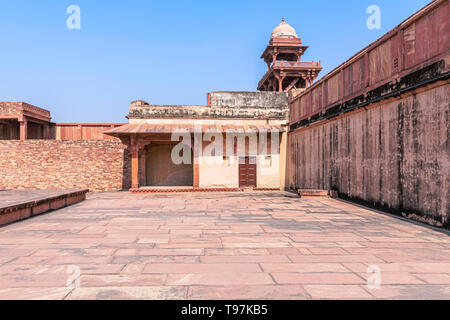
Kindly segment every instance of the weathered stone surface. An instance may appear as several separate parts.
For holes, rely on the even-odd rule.
[[[432,2],[380,38],[357,53],[323,77],[312,86],[290,100],[290,127],[288,152],[290,153],[287,176],[289,186],[296,189],[305,188],[335,189],[343,197],[437,226],[450,228],[449,157],[450,152],[449,135],[450,89],[449,85],[450,67],[450,49],[448,16],[449,2],[438,0]]]
[[[50,119],[50,113],[49,111],[29,104],[24,102],[0,102],[0,115],[3,115],[18,116],[25,111],[25,112],[29,112],[37,114],[42,116],[42,117]]]
[[[415,215],[425,222],[449,226],[450,217],[449,200],[449,162],[450,146],[448,140],[450,93],[450,86],[445,84],[427,89],[423,88],[399,99],[387,100],[362,111],[351,113],[344,117],[337,117],[325,122],[293,132],[290,136],[290,141],[289,186],[296,189],[301,188],[335,189],[342,195],[354,200],[360,200],[400,214]]]
[[[217,106],[221,107],[234,108],[281,108],[285,107],[288,103],[288,97],[287,93],[281,92],[238,92],[220,91],[211,92],[211,104],[213,107]]]
[[[130,112],[127,118],[181,118],[185,117],[194,118],[238,118],[261,119],[286,119],[288,116],[288,98],[286,93],[270,92],[211,92],[211,106],[167,105],[148,105],[141,103],[132,103],[130,106]]]
[[[447,232],[412,223],[338,200],[326,198],[303,198],[283,192],[176,194],[131,194],[127,192],[88,194],[88,201],[44,215],[0,228],[0,299],[178,299],[416,299],[425,298],[450,299],[450,239]],[[380,289],[373,289],[367,286],[367,280],[372,276],[374,267],[380,270]],[[79,287],[73,288],[77,278]]]
[[[20,141],[9,140],[11,141],[0,141],[0,189],[88,189],[92,191],[119,190],[130,187],[129,156],[121,142],[108,140],[87,141],[30,140]]]

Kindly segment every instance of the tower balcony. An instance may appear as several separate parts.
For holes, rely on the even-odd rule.
[[[321,62],[313,62],[315,61],[307,62],[289,61],[281,60],[277,60],[273,66],[276,67],[303,67],[310,68],[321,67]]]
[[[280,87],[285,88],[289,90],[293,87],[300,84],[302,87],[311,85],[314,80],[322,69],[321,62],[309,61],[311,62],[281,60],[277,60],[270,65],[268,70],[258,84],[258,90],[263,91],[271,90],[276,91],[275,88],[278,87],[278,91],[280,91]],[[268,85],[273,89],[267,89]],[[299,79],[302,81],[297,81],[294,79]]]

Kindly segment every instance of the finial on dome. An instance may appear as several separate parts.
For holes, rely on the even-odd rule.
[[[286,23],[284,18],[282,18],[282,20],[280,24],[274,29],[272,33],[271,38],[298,38],[297,34],[294,28],[293,28],[287,23]]]

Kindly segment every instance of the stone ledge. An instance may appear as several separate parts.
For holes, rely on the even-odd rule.
[[[338,194],[337,191],[331,190],[310,189],[309,189],[298,189],[298,195],[301,197],[324,197],[337,198]]]
[[[242,191],[238,188],[204,188],[182,187],[141,187],[143,188],[133,189],[129,189],[130,193],[179,193],[200,192],[238,192]]]
[[[82,201],[86,199],[86,194],[90,191],[87,189],[73,189],[69,190],[49,191],[1,191],[13,199],[15,195],[19,200],[10,200],[2,204],[0,201],[0,226],[12,223],[18,221],[50,211],[59,209]],[[33,193],[39,193],[39,196],[33,196]],[[27,192],[29,195],[27,198]]]
[[[135,188],[129,189],[130,193],[190,193],[188,192],[194,193],[207,192],[205,193],[218,192],[242,192],[263,191],[280,191],[280,188],[252,188],[251,190],[246,188],[243,189],[239,188],[205,188],[183,187],[142,187],[137,189]]]

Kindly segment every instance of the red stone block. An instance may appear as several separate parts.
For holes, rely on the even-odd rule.
[[[257,273],[228,272],[227,272],[221,273],[214,273],[192,274],[169,274],[167,280],[167,285],[206,285],[210,286],[217,285],[256,285],[275,284],[270,276],[270,275],[261,272]]]
[[[340,284],[344,283],[349,284],[366,284],[366,280],[363,279],[352,273],[343,273],[337,272],[329,273],[271,273],[277,284]]]
[[[49,211],[51,208],[50,209],[50,204],[49,202],[45,202],[43,203],[38,205],[32,208],[32,214],[33,216],[36,215]]]
[[[231,263],[217,264],[208,263],[186,264],[182,264],[177,263],[173,264],[149,264],[144,268],[143,273],[167,273],[171,274],[182,273],[190,273],[194,274],[201,273],[199,274],[214,273],[219,274],[225,272],[243,272],[241,273],[250,272],[261,272],[261,270],[257,264],[235,264]]]
[[[66,200],[64,197],[63,199],[59,199],[51,201],[50,203],[50,207],[52,210],[56,210],[66,206]]]

